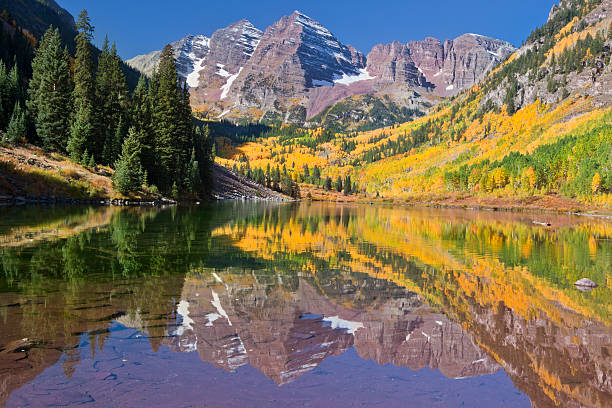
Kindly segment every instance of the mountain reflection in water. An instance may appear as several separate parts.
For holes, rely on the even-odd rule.
[[[115,393],[114,405],[244,405],[246,400],[260,406],[301,405],[325,406],[344,395],[335,405],[373,405],[404,406],[408,397],[417,406],[520,406],[611,407],[612,401],[612,222],[566,216],[546,216],[553,228],[534,227],[530,215],[319,204],[272,204],[230,203],[190,208],[150,209],[85,208],[11,209],[0,215],[0,397],[0,406],[11,406],[91,403],[107,407],[103,397]],[[216,385],[174,394],[165,385],[209,380]],[[601,286],[585,294],[573,288],[573,281],[588,276]],[[261,379],[272,379],[276,390]]]

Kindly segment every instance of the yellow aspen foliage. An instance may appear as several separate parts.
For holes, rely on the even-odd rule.
[[[601,189],[601,177],[599,173],[597,171],[594,176],[592,180],[591,186],[591,190],[593,194],[597,194]]]
[[[492,174],[493,184],[495,188],[502,188],[506,186],[509,182],[509,177],[506,171],[503,167],[499,167],[494,170]]]
[[[524,170],[522,176],[522,184],[530,189],[534,189],[536,186],[536,175],[533,167],[531,165],[530,167]]]

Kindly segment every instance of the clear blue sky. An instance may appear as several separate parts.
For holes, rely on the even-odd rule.
[[[455,37],[466,32],[476,33],[506,40],[518,46],[528,36],[532,29],[545,23],[549,12],[556,0],[376,0],[316,0],[304,1],[282,0],[82,0],[56,0],[76,17],[83,7],[88,10],[96,28],[96,43],[100,44],[107,32],[110,39],[116,41],[120,55],[125,59],[161,48],[166,44],[179,39],[188,34],[203,34],[209,36],[217,29],[245,18],[262,30],[283,16],[290,14],[297,9],[323,24],[345,44],[350,44],[366,54],[378,43],[386,43],[396,40],[405,42],[431,36],[442,39]]]

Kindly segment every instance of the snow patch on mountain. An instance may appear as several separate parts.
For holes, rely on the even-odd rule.
[[[326,28],[321,24],[300,12],[296,11],[292,16],[294,24],[301,26],[300,45],[297,52],[306,67],[312,74],[312,80],[313,86],[330,86],[337,79],[361,75],[359,69],[363,67],[358,66],[352,61],[353,57],[350,48],[343,44]]]
[[[237,42],[239,44],[243,46],[245,50],[245,54],[250,57],[257,47],[261,39],[262,32],[258,29],[251,23],[246,20],[242,26],[241,35]],[[237,26],[235,29],[237,31],[240,29]]]
[[[194,58],[194,70],[186,75],[186,81],[189,87],[192,88],[199,86],[199,76],[200,72],[204,69],[205,58]]]
[[[179,41],[172,44],[175,53],[177,64],[177,72],[187,83],[189,87],[193,88],[199,86],[199,74],[204,68],[206,58],[210,50],[210,40],[208,37],[201,35],[194,36],[190,35]]]
[[[226,84],[221,87],[222,93],[220,99],[221,100],[225,99],[227,97],[231,87],[234,82],[238,77],[242,71],[244,67],[240,67],[239,71],[235,74],[232,75],[228,77]]]
[[[375,79],[376,77],[370,75],[366,69],[360,69],[359,74],[355,75],[349,75],[345,73],[339,78],[333,81],[337,84],[349,85],[353,83],[368,80]]]
[[[222,67],[221,66],[217,72],[217,74],[225,78],[227,78],[231,76],[232,75],[228,72]]]
[[[231,112],[231,111],[232,110],[228,109],[224,111],[215,118],[217,119],[221,119],[225,116]]]

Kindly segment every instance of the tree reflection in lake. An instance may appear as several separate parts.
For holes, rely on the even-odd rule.
[[[94,400],[112,391],[117,405],[142,405],[145,400],[161,404],[162,386],[150,371],[136,382],[138,368],[123,362],[125,353],[140,355],[139,364],[155,368],[162,374],[177,368],[203,381],[213,375],[219,389],[175,395],[174,405],[188,405],[194,401],[237,406],[256,394],[260,405],[297,403],[300,397],[322,407],[339,397],[338,387],[347,389],[338,406],[385,402],[388,406],[403,406],[408,395],[416,405],[487,404],[494,406],[530,405],[522,393],[528,396],[533,406],[609,406],[612,402],[612,290],[612,223],[566,216],[547,216],[554,228],[535,227],[528,215],[422,210],[373,206],[339,206],[324,204],[279,204],[228,203],[192,208],[148,209],[15,209],[0,216],[0,251],[3,273],[0,282],[0,404],[11,406],[56,402],[71,403]],[[346,383],[308,388],[330,366],[347,362],[356,374],[374,360],[386,380],[350,373],[336,367],[333,373]],[[581,277],[589,277],[602,286],[586,294],[574,289],[572,283]],[[415,373],[407,383],[396,382],[395,367],[407,367]],[[181,360],[184,354],[218,367],[210,368]],[[262,374],[282,387],[275,390],[260,384]],[[220,391],[243,390],[226,401]],[[441,376],[429,378],[423,368],[437,369]],[[245,378],[217,377],[225,370]],[[512,383],[499,376],[505,370]],[[190,381],[178,374],[182,384]]]

